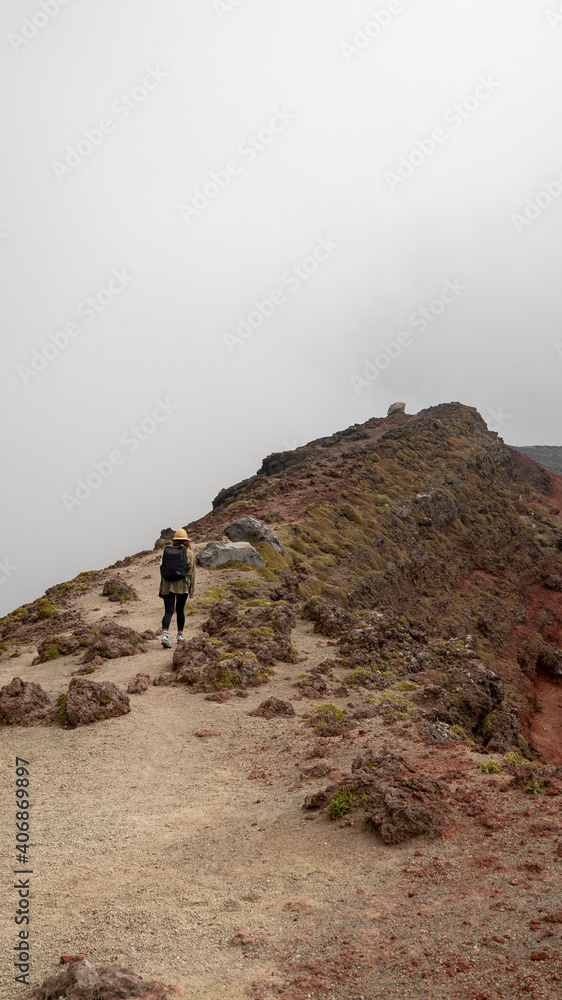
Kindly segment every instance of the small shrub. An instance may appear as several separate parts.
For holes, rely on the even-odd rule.
[[[334,721],[338,722],[343,720],[344,716],[344,712],[332,703],[326,703],[317,706],[313,708],[313,712],[318,713],[330,713],[333,715]]]
[[[62,693],[57,700],[58,710],[57,714],[57,718],[58,724],[62,727],[66,726],[68,722],[67,711],[66,712],[67,700],[67,695]]]
[[[457,736],[462,739],[466,739],[466,735],[464,731],[460,726],[455,724],[450,727],[451,733]],[[473,745],[475,745],[474,743],[473,741]]]
[[[360,794],[355,785],[348,787],[342,786],[337,790],[328,807],[327,813],[330,820],[335,820],[350,812],[354,809],[365,805],[368,797],[366,793]]]
[[[48,643],[43,649],[42,661],[53,660],[57,658],[61,655],[59,646],[55,643]]]
[[[499,762],[492,760],[493,761],[488,761],[480,765],[478,769],[480,773],[499,773],[503,770],[502,766]]]
[[[540,793],[542,789],[540,784],[536,779],[528,782],[525,786],[525,792],[532,794],[536,794]]]
[[[58,610],[56,606],[51,604],[47,602],[42,607],[38,614],[38,619],[41,620],[49,618],[56,614]]]
[[[226,669],[221,674],[215,684],[215,687],[219,690],[227,688],[233,688],[240,684],[242,679],[241,673],[237,670]]]
[[[510,752],[505,754],[503,759],[508,765],[517,766],[525,766],[536,767],[536,765],[516,752]]]
[[[372,677],[371,673],[364,667],[360,667],[352,670],[346,677],[345,682],[347,686],[351,687],[364,686]]]
[[[213,585],[205,593],[203,600],[208,601],[217,601],[231,596],[228,587],[217,585]]]

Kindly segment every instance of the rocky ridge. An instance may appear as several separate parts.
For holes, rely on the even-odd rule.
[[[233,925],[217,910],[226,945],[270,971],[251,976],[239,961],[231,994],[269,998],[407,996],[418,998],[534,997],[552,1000],[562,980],[559,928],[561,760],[538,738],[540,682],[556,693],[560,681],[561,483],[489,433],[475,410],[451,403],[412,417],[399,413],[266,460],[259,475],[225,493],[207,517],[187,527],[198,546],[223,540],[224,528],[249,516],[265,524],[277,538],[253,537],[265,566],[228,565],[198,571],[205,583],[189,610],[187,641],[170,655],[158,648],[156,613],[147,618],[147,577],[155,589],[158,552],[150,549],[95,574],[84,574],[3,620],[0,705],[21,703],[7,726],[27,725],[32,742],[43,711],[56,709],[61,739],[73,739],[81,723],[71,714],[75,700],[90,731],[116,741],[142,727],[163,698],[173,746],[169,763],[181,796],[206,796],[229,766],[236,788],[252,812],[265,858],[281,812],[286,819],[289,866],[311,841],[306,870],[311,872],[328,843],[329,871],[340,865],[343,841],[353,889],[339,882],[332,899],[328,876],[306,876],[302,896],[286,896],[274,926],[263,909],[253,923]],[[230,816],[223,878],[241,863],[242,839],[227,847],[243,814]],[[192,985],[192,968],[179,977],[189,996],[213,996],[215,974]],[[178,735],[193,730],[189,781],[182,786]],[[380,869],[371,884],[367,859],[402,858],[391,877]],[[177,979],[154,950],[148,980]],[[130,916],[120,924],[139,961],[139,939]],[[88,916],[89,940],[76,939],[76,948],[106,940]],[[145,673],[127,677],[129,657],[140,652]],[[192,791],[198,752],[206,754],[197,793]],[[105,696],[126,711],[101,714]],[[15,679],[9,672],[13,656],[25,667]],[[127,614],[130,626],[117,625],[108,615]],[[71,675],[96,669],[101,681]],[[202,833],[201,872],[210,833]],[[260,924],[274,927],[275,949]],[[138,967],[128,951],[122,964]],[[124,585],[113,590],[116,569]],[[130,703],[125,691],[144,695]],[[110,600],[126,590],[133,598]],[[240,885],[239,898],[253,894]]]

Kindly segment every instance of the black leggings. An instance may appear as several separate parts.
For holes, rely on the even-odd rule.
[[[174,611],[174,605],[177,613],[177,623],[178,631],[182,631],[185,623],[185,618],[184,609],[188,594],[177,594],[172,593],[163,596],[165,611],[162,621],[162,629],[168,629],[170,625]]]

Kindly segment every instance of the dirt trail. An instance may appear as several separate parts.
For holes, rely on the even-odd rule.
[[[33,808],[33,981],[51,972],[59,954],[89,949],[97,957],[130,965],[141,975],[160,978],[183,987],[187,998],[243,997],[245,984],[271,975],[276,948],[293,939],[294,915],[283,907],[297,897],[313,898],[313,910],[328,927],[336,897],[344,891],[350,902],[362,868],[392,872],[408,848],[393,851],[374,845],[370,836],[327,826],[320,840],[309,835],[317,820],[307,821],[301,808],[304,794],[296,768],[310,739],[295,734],[295,723],[248,718],[248,712],[271,694],[288,699],[303,665],[279,664],[276,678],[265,687],[219,706],[182,688],[150,687],[144,696],[132,696],[130,715],[72,731],[38,727],[2,730],[3,798],[10,800],[9,783],[15,754],[31,760]],[[107,617],[136,628],[158,628],[162,607],[157,597],[158,575],[154,557],[145,558],[135,572],[121,571],[142,594],[125,615],[94,592],[76,602],[89,622]],[[0,685],[16,674],[38,682],[54,697],[66,686],[79,657],[69,656],[31,667],[34,647],[17,659],[0,663]],[[147,654],[105,662],[92,679],[113,681],[122,687],[140,669],[156,677],[173,657],[154,639]],[[267,959],[228,944],[240,926],[249,926],[269,952]],[[300,625],[293,639],[312,663],[326,655],[324,640],[319,649],[310,625]],[[1,839],[2,857],[11,857],[15,818],[9,809],[4,814]],[[222,582],[223,574],[198,569],[198,594]],[[2,963],[11,946],[12,925],[2,921]],[[5,979],[5,1000],[21,996],[21,987]],[[193,635],[205,614],[187,617],[186,636]],[[215,728],[221,736],[200,739],[193,735],[199,728]],[[257,765],[264,778],[247,779]]]
[[[88,949],[94,958],[119,962],[147,978],[158,978],[184,989],[186,1000],[275,996],[265,986],[283,990],[286,1000],[313,998],[443,1000],[529,996],[553,1000],[561,974],[559,928],[547,942],[549,961],[530,963],[529,918],[561,908],[560,876],[552,839],[560,829],[559,799],[535,801],[520,793],[515,807],[509,795],[499,795],[502,776],[478,774],[481,758],[464,747],[429,749],[400,723],[388,729],[379,718],[366,720],[350,739],[333,739],[330,766],[344,773],[363,746],[387,744],[434,775],[448,773],[468,811],[442,841],[415,840],[390,848],[358,822],[344,825],[301,810],[305,794],[324,787],[327,779],[302,781],[301,774],[314,739],[298,719],[263,720],[247,714],[266,697],[294,698],[297,675],[330,654],[327,640],[313,634],[311,623],[299,620],[292,636],[302,662],[278,665],[271,683],[220,705],[182,688],[150,686],[144,695],[132,697],[129,715],[73,730],[37,727],[1,729],[3,811],[0,834],[1,855],[11,864],[14,840],[13,763],[16,754],[30,760],[32,808],[32,983],[55,971],[59,955]],[[162,608],[158,597],[158,556],[155,552],[120,573],[138,589],[141,599],[124,609],[99,596],[100,585],[76,601],[88,623],[106,618],[141,629],[159,627]],[[54,698],[66,687],[79,657],[69,656],[31,667],[35,647],[25,647],[20,658],[0,660],[0,685],[17,675],[39,682]],[[0,946],[3,1000],[23,1000],[22,988],[13,981],[14,928],[10,870],[5,866]],[[157,675],[173,657],[153,639],[145,655],[106,661],[92,679],[110,679],[123,688],[138,670]],[[228,573],[198,570],[197,596],[228,579]],[[194,634],[207,613],[201,611],[187,619],[187,636]],[[245,946],[229,944],[240,929],[250,930]],[[221,733],[203,740],[194,735],[202,727]],[[302,716],[312,702],[295,700],[295,711]],[[352,700],[329,698],[342,708]],[[489,945],[492,932],[502,944]]]

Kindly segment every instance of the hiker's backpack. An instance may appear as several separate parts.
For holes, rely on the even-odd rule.
[[[162,562],[160,567],[161,577],[167,581],[177,581],[186,577],[187,571],[187,552],[185,546],[168,545],[164,549],[162,555]]]

